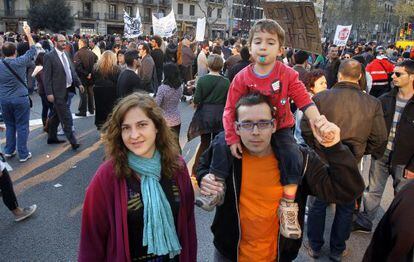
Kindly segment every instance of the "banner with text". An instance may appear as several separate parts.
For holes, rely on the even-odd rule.
[[[142,25],[141,18],[139,12],[139,8],[137,8],[137,10],[135,18],[134,17],[130,17],[128,13],[125,10],[124,13],[124,36],[127,38],[134,38],[139,36],[143,33],[142,29]]]
[[[291,47],[319,54],[322,53],[321,43],[320,38],[321,38],[318,24],[318,19],[316,15],[313,2],[302,2],[285,1],[281,2],[264,2],[264,11],[266,18],[272,19],[276,21],[281,25],[285,32],[285,46]]]
[[[346,26],[338,25],[336,29],[334,40],[334,42],[333,43],[338,46],[346,46],[346,44],[349,38],[351,32],[352,26],[353,25]]]
[[[206,18],[205,17],[203,18],[199,18],[197,19],[196,36],[196,41],[204,41],[205,33],[206,22]]]
[[[162,37],[170,37],[175,34],[175,33],[177,29],[177,25],[173,11],[172,9],[170,13],[166,16],[161,18],[157,18],[153,13],[152,18],[153,29],[154,35],[158,35]]]

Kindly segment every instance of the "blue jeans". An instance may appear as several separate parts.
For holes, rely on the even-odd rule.
[[[21,97],[2,99],[1,101],[1,105],[4,122],[6,126],[6,145],[4,150],[6,154],[12,154],[16,149],[16,139],[17,141],[17,150],[20,158],[26,158],[29,153],[27,146],[29,131],[30,109],[29,99],[26,95],[25,97]]]
[[[381,200],[389,175],[392,175],[393,181],[394,194],[398,193],[410,180],[403,177],[404,171],[404,165],[398,165],[393,168],[390,165],[389,155],[384,154],[384,156],[380,159],[371,159],[371,164],[369,172],[369,182],[368,186],[365,190],[363,197],[363,211],[357,215],[356,223],[368,229],[372,229],[374,219],[380,206]]]
[[[353,202],[336,206],[335,215],[331,230],[330,239],[330,249],[331,255],[340,256],[346,248],[346,241],[350,236],[354,206],[354,200]],[[311,207],[308,217],[307,232],[310,247],[316,251],[320,251],[324,243],[324,237],[326,209],[329,203],[316,199]]]

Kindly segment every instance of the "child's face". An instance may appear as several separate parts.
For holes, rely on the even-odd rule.
[[[277,57],[282,54],[282,48],[279,43],[278,35],[265,32],[259,31],[254,33],[254,36],[252,40],[251,47],[251,54],[257,64],[267,65],[275,62]]]

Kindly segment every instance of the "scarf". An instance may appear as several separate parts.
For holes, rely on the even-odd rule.
[[[137,156],[131,152],[128,152],[128,161],[129,167],[140,175],[141,181],[141,192],[143,200],[144,210],[143,246],[147,246],[148,249],[147,254],[154,254],[160,256],[168,254],[172,258],[180,253],[181,248],[176,231],[172,211],[166,196],[159,182],[161,178],[161,156],[157,149],[151,159],[144,158]]]

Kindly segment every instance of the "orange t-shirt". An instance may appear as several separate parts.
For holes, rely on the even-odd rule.
[[[277,213],[279,202],[283,194],[283,188],[280,182],[280,172],[278,166],[278,162],[274,154],[263,157],[258,157],[250,155],[244,150],[242,162],[242,182],[241,186],[239,207],[240,211],[241,233],[241,239],[239,247],[239,262],[247,261],[264,262],[275,261],[277,257],[278,238],[279,228],[279,221]]]

